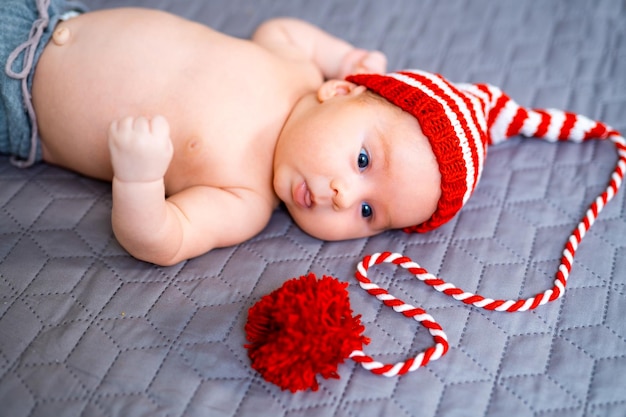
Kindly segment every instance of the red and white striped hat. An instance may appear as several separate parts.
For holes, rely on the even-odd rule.
[[[439,75],[417,70],[410,70],[386,74],[358,74],[347,77],[348,81],[364,86],[416,117],[424,134],[429,140],[441,174],[441,196],[435,213],[424,223],[403,229],[407,232],[426,232],[446,223],[464,206],[473,192],[481,176],[488,145],[499,143],[514,135],[535,136],[549,141],[566,140],[578,142],[593,138],[601,139],[620,134],[604,124],[576,114],[557,110],[532,110],[521,107],[498,88],[487,84],[453,84]]]
[[[253,367],[267,380],[292,391],[318,388],[316,376],[338,378],[337,365],[349,357],[374,374],[389,376],[402,375],[420,368],[446,355],[449,345],[444,329],[424,310],[400,300],[368,279],[368,269],[383,262],[404,268],[425,284],[463,303],[488,310],[508,312],[528,311],[555,300],[563,295],[578,247],[604,207],[618,192],[626,172],[626,140],[616,131],[604,124],[579,115],[558,110],[532,110],[521,107],[496,87],[484,84],[452,84],[439,75],[418,71],[404,71],[385,75],[364,74],[349,76],[347,80],[366,87],[416,117],[429,141],[439,165],[442,194],[435,213],[426,222],[404,229],[408,232],[424,232],[439,226],[451,219],[469,199],[480,178],[488,145],[501,142],[514,135],[534,136],[550,141],[565,140],[580,142],[590,139],[607,139],[615,144],[618,158],[607,187],[592,203],[566,242],[552,287],[531,297],[516,299],[494,299],[466,291],[433,275],[409,258],[398,253],[385,252],[368,255],[358,264],[355,276],[361,287],[396,312],[420,322],[431,334],[435,344],[405,361],[389,364],[378,362],[360,349],[370,340],[361,334],[364,330],[359,316],[353,317],[345,285],[328,276],[319,280],[312,274],[288,281],[280,288],[263,298],[249,311],[246,333],[250,343],[246,345]]]

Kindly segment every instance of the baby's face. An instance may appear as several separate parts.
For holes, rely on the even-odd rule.
[[[277,195],[285,204],[294,221],[308,234],[323,240],[341,240],[370,236],[386,230],[416,225],[428,219],[435,210],[440,196],[440,175],[435,157],[415,118],[382,99],[366,98],[364,88],[349,85],[350,91],[342,90],[330,97],[320,93],[319,101],[314,98],[297,106],[284,128],[278,140],[274,162],[274,188]]]

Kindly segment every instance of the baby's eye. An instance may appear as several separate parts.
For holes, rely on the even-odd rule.
[[[365,203],[362,203],[361,208],[361,214],[363,218],[367,218],[371,217],[373,213],[373,209],[372,208],[369,204]]]
[[[357,162],[358,164],[359,169],[362,170],[366,168],[369,164],[369,156],[366,150],[365,149],[361,149],[360,153],[359,153]]]

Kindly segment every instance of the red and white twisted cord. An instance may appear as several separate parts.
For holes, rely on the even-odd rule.
[[[421,281],[438,291],[464,303],[489,310],[512,312],[518,312],[530,310],[559,298],[563,295],[572,266],[575,254],[582,240],[608,202],[616,195],[620,188],[626,171],[626,142],[623,137],[616,133],[607,137],[617,146],[618,160],[608,185],[604,192],[596,198],[570,236],[565,246],[552,288],[527,299],[509,300],[496,300],[465,291],[433,275],[409,258],[397,253],[384,252],[366,256],[358,265],[355,276],[362,288],[396,311],[419,322],[430,331],[436,346],[430,347],[407,361],[394,364],[383,364],[366,355],[361,351],[355,351],[349,356],[354,360],[373,373],[388,376],[401,375],[415,370],[445,355],[449,347],[446,335],[441,326],[429,315],[424,310],[403,302],[375,284],[369,279],[367,274],[370,267],[384,263],[390,263],[406,269]]]
[[[357,270],[357,278],[361,287],[381,301],[387,306],[393,308],[393,310],[417,321],[428,330],[433,338],[435,345],[430,347],[404,362],[399,362],[395,364],[384,364],[376,361],[362,351],[356,350],[350,354],[350,358],[359,363],[366,369],[374,373],[390,377],[404,374],[411,372],[424,366],[430,362],[438,359],[445,355],[449,347],[447,337],[441,326],[428,314],[422,309],[410,305],[388,293],[386,290],[371,282],[366,275],[360,275]],[[372,256],[377,258],[381,254],[377,254]],[[362,263],[358,265],[362,270]]]

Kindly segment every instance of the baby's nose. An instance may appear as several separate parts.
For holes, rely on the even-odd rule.
[[[332,181],[331,180],[331,184],[333,207],[336,210],[345,209],[350,207],[354,205],[357,201],[357,191],[355,186],[351,182],[344,179],[336,179]]]

